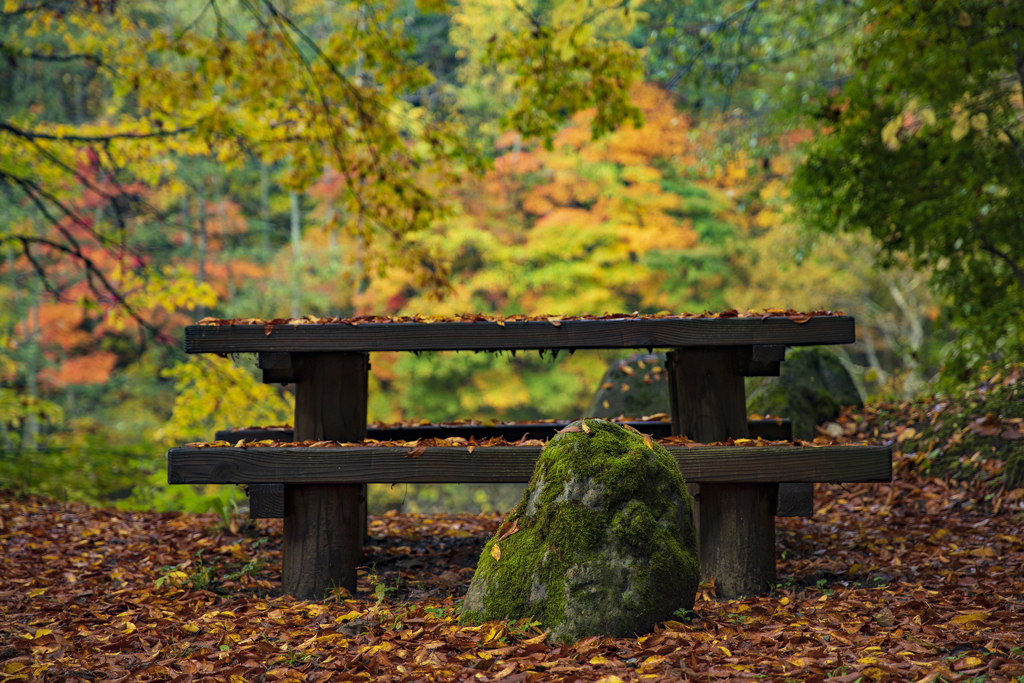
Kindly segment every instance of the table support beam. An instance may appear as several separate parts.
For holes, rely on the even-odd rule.
[[[284,593],[301,599],[321,600],[330,589],[340,586],[352,592],[356,591],[356,570],[362,551],[363,486],[357,484],[290,484],[285,487],[285,504],[282,589]],[[297,353],[292,355],[295,377],[295,439],[300,440],[331,440],[350,442],[363,440],[366,430],[369,354],[354,352],[350,353]]]
[[[774,518],[777,484],[700,484],[695,509],[695,523],[698,529],[702,575],[705,580],[714,578],[718,595],[731,598],[770,590],[776,579]],[[723,441],[729,438],[748,438],[744,381],[743,375],[750,362],[752,351],[749,347],[731,348],[701,348],[672,351],[667,357],[673,431],[703,443]]]

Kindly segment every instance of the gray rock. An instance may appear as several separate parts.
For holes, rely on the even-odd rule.
[[[699,570],[692,504],[674,459],[658,444],[645,441],[641,434],[605,420],[586,420],[588,434],[578,421],[550,441],[540,458],[532,480],[521,501],[500,530],[485,546],[463,605],[463,620],[468,623],[529,617],[539,620],[558,642],[571,642],[590,635],[625,637],[650,631],[655,624],[668,619],[680,608],[692,609],[699,580]]]
[[[668,377],[665,367],[665,353],[649,354],[640,353],[612,363],[602,378],[600,386],[585,414],[591,417],[615,417],[621,415],[637,418],[669,411],[669,398]]]
[[[794,438],[811,439],[815,436],[815,425],[820,425],[838,416],[840,407],[846,405],[863,406],[863,400],[854,380],[837,356],[826,349],[815,347],[789,348],[779,377],[761,377],[747,379],[747,408],[749,412],[791,418]]]

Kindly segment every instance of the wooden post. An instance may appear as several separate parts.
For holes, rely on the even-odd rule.
[[[776,578],[774,513],[777,484],[730,484],[704,483],[699,486],[699,515],[696,520],[700,542],[700,559],[704,580],[714,577],[718,596],[729,598],[764,592],[773,586]],[[731,348],[694,348],[670,352],[668,361],[673,431],[703,443],[748,437],[743,374],[750,362],[751,350],[748,346]]]
[[[329,589],[341,586],[353,592],[356,588],[356,570],[362,551],[362,486],[358,484],[290,484],[285,487],[285,508],[282,588],[284,593],[301,599],[322,600]],[[347,353],[296,353],[292,355],[295,372],[295,440],[313,440],[359,441],[366,437],[368,374],[368,353]]]

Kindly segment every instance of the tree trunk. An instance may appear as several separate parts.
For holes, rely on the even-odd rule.
[[[295,191],[290,191],[291,224],[291,241],[293,256],[292,303],[292,318],[298,318],[301,314],[301,297],[300,284],[301,262],[301,212],[299,196]]]

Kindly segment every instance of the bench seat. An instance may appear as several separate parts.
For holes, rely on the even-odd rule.
[[[414,454],[409,447],[209,447],[176,447],[167,452],[169,484],[238,484],[282,486],[286,484],[374,483],[527,483],[531,478],[542,448],[537,446],[476,447],[471,453],[466,447],[428,447]],[[667,446],[667,450],[674,456],[687,483],[748,483],[752,484],[834,482],[891,482],[891,447],[838,445],[814,447],[786,446]],[[276,488],[258,488],[270,495]]]

